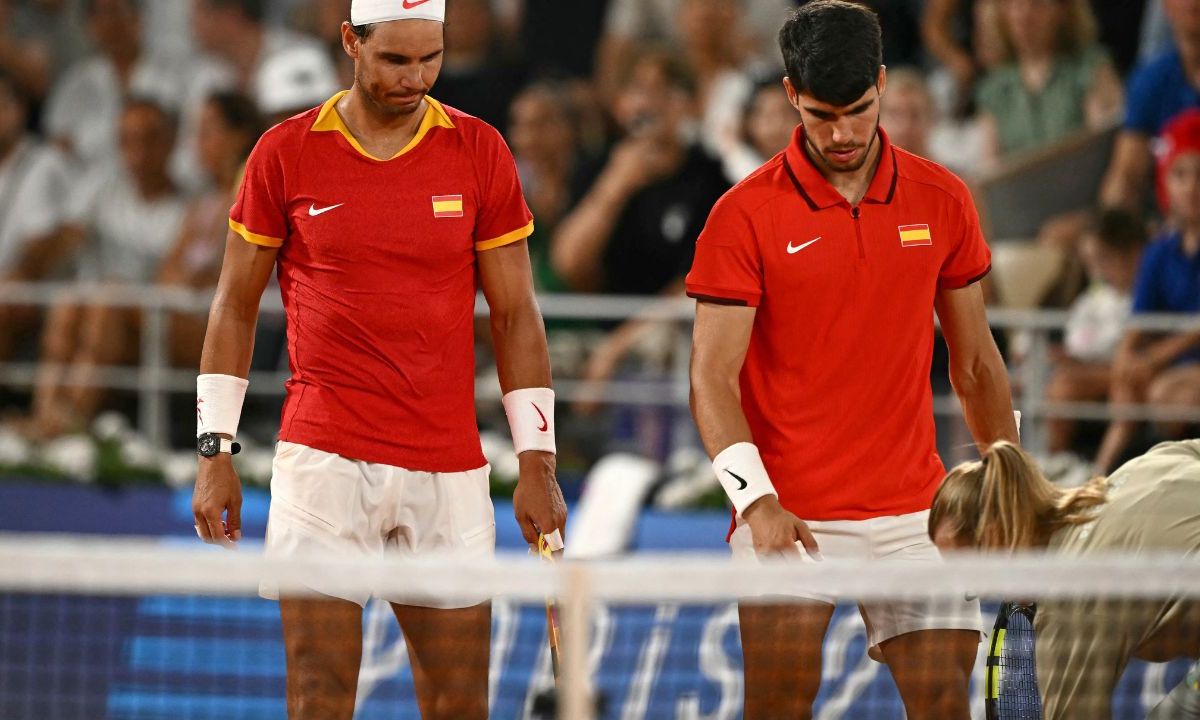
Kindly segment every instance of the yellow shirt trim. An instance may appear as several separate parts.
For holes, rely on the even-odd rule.
[[[280,239],[257,234],[250,231],[242,224],[230,219],[229,224],[231,230],[239,235],[245,240],[250,243],[268,247],[281,247],[284,242]]]
[[[475,251],[484,251],[510,244],[524,239],[530,236],[534,229],[534,224],[532,220],[525,226],[495,238],[475,243]]]
[[[425,101],[428,107],[412,140],[402,149],[390,158],[385,159],[377,158],[366,151],[350,131],[336,109],[336,103],[349,91],[341,91],[325,102],[311,128],[312,132],[322,132],[335,131],[340,133],[351,145],[356,150],[365,157],[381,162],[396,158],[409,152],[416,147],[430,130],[435,127],[454,128],[454,124],[442,105],[432,97],[426,96]]]

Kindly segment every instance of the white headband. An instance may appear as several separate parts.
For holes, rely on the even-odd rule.
[[[351,9],[351,23],[356,26],[405,19],[420,19],[444,22],[446,0],[352,0]]]

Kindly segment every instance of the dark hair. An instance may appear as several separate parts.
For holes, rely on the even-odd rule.
[[[370,24],[358,25],[352,25],[351,28],[353,33],[361,40],[365,40],[372,34],[375,23],[368,23]]]
[[[125,98],[122,112],[126,113],[136,109],[149,109],[159,114],[163,123],[163,127],[173,134],[178,130],[178,118],[174,113],[154,98],[136,95]]]
[[[669,87],[683,91],[690,96],[694,96],[697,91],[696,80],[691,68],[683,57],[669,46],[659,45],[652,45],[643,48],[633,56],[631,61],[625,66],[621,84],[628,85],[638,67],[644,64],[654,65],[663,75]]]
[[[261,118],[254,102],[241,93],[229,91],[222,91],[211,94],[207,99],[216,109],[222,120],[226,125],[235,131],[244,132],[247,136],[247,143],[241,150],[241,157],[247,157],[262,132]]]
[[[794,11],[779,33],[779,43],[787,73],[796,91],[808,94],[822,102],[837,106],[845,106],[857,100],[877,81],[882,62],[881,29],[876,15],[869,9],[857,4],[840,0],[815,0]]]
[[[1088,222],[1087,231],[1095,236],[1101,245],[1116,252],[1126,253],[1139,251],[1148,240],[1145,225],[1137,215],[1121,208],[1107,208],[1094,215]]]
[[[233,7],[238,8],[244,16],[258,23],[262,23],[266,16],[266,4],[265,0],[206,0],[209,6],[222,8]]]

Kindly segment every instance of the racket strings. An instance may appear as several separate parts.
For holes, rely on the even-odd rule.
[[[1043,716],[1036,671],[1034,626],[1028,610],[1013,607],[1009,612],[999,656],[996,660],[999,684],[996,700],[996,720],[1039,720]]]

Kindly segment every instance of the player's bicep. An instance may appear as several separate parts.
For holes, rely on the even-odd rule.
[[[477,253],[477,262],[481,288],[492,314],[505,314],[526,305],[534,299],[531,265],[527,242],[521,240],[512,243]]]
[[[693,390],[700,391],[721,385],[736,385],[747,352],[757,308],[742,305],[724,304],[706,301],[699,301],[696,308],[691,365]]]
[[[243,315],[256,313],[263,293],[273,271],[279,248],[248,242],[234,230],[230,230],[227,236],[226,246],[213,307],[225,308]]]

